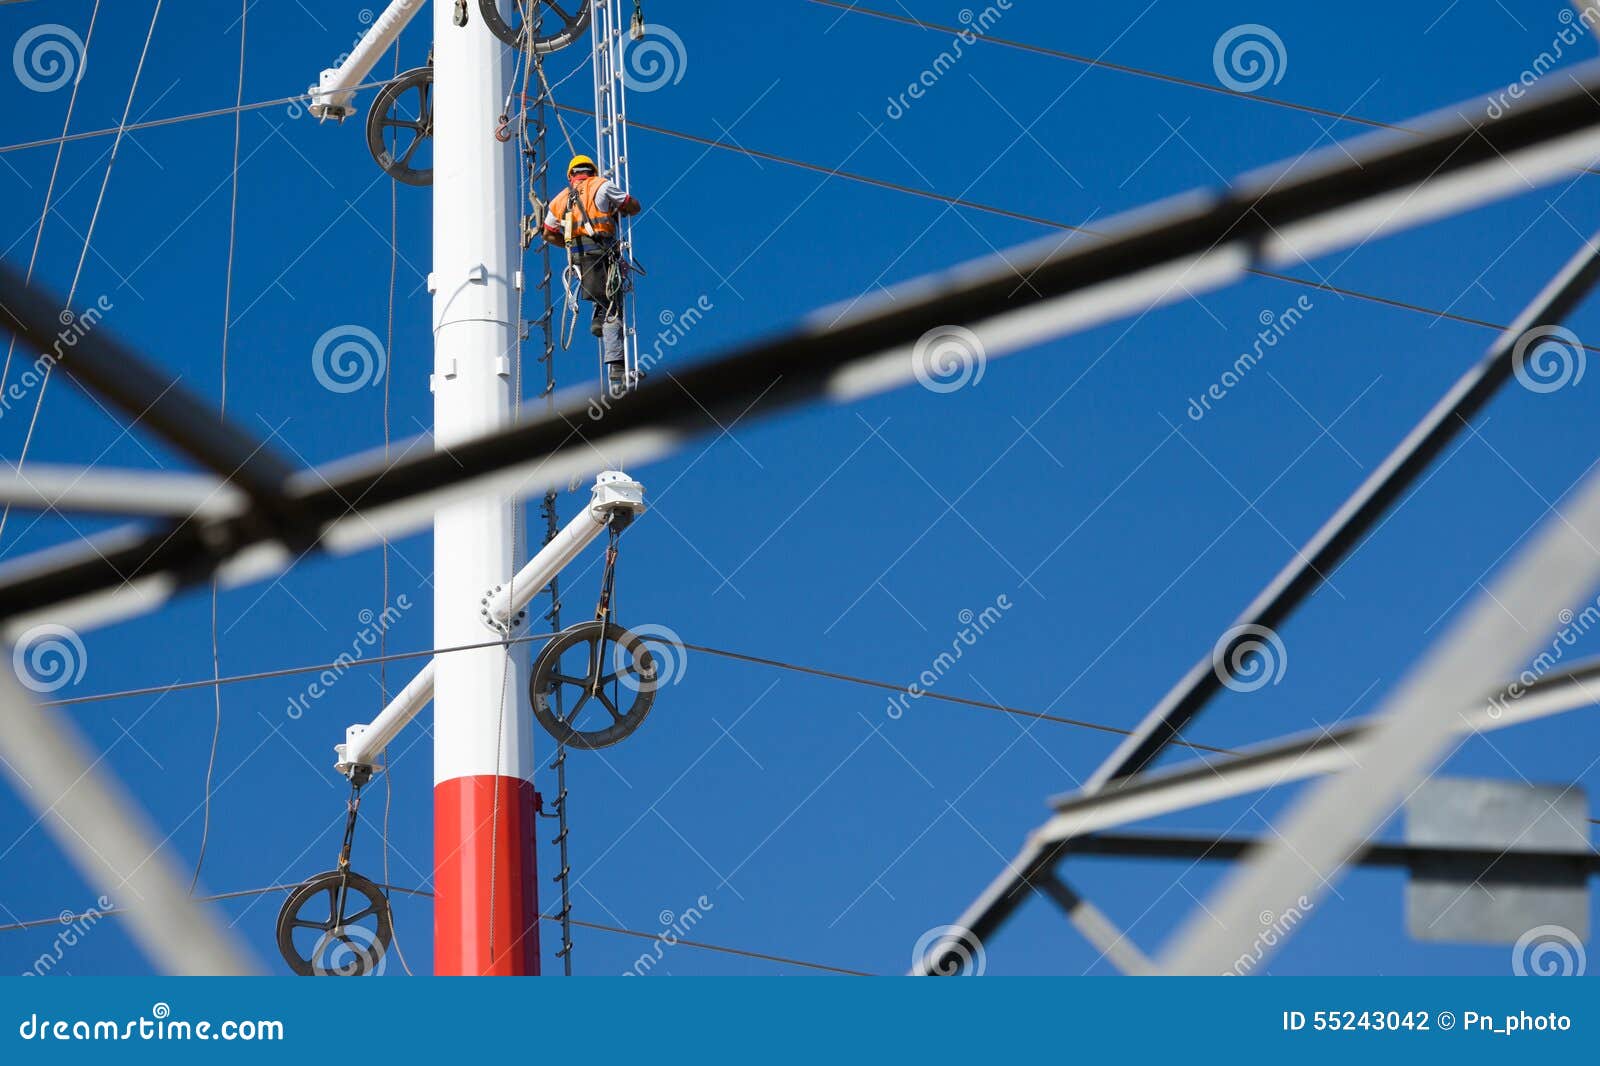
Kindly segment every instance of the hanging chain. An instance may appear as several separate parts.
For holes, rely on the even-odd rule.
[[[538,288],[544,300],[538,323],[542,336],[542,355],[545,377],[543,394],[548,410],[554,410],[556,338],[551,247],[538,236],[548,201],[549,166],[546,136],[549,105],[553,103],[543,68],[543,54],[534,53],[529,64],[538,82],[531,124],[525,108],[522,126],[523,151],[528,179],[527,197],[531,211],[523,225],[523,244],[525,250],[538,241],[540,273]],[[561,942],[555,956],[562,960],[564,975],[572,976],[571,872],[569,852],[569,822],[566,744],[558,743],[555,757],[549,766],[556,776],[556,795],[550,805],[558,830],[550,842],[558,848],[559,868],[552,880],[558,887],[561,904],[556,916],[560,920]],[[544,544],[552,543],[560,530],[556,491],[550,489],[543,498],[541,509],[545,524]],[[553,633],[561,630],[561,603],[559,579],[554,577],[549,584],[550,606],[546,616]],[[535,5],[532,13],[535,36],[542,29],[543,5]],[[528,70],[524,70],[524,104],[526,103]],[[561,693],[558,687],[556,712],[561,715]]]
[[[545,816],[557,819],[557,833],[551,842],[559,848],[559,869],[552,879],[559,887],[561,901],[557,916],[561,923],[562,943],[556,954],[563,962],[565,975],[572,976],[572,958],[570,861],[568,843],[568,791],[566,775],[568,749],[564,743],[558,741],[556,757],[548,766],[556,775],[557,793],[551,805],[553,813]],[[550,543],[559,532],[555,493],[551,492],[545,496],[542,509],[546,520],[546,544]],[[554,633],[561,630],[561,602],[558,578],[550,582],[551,606],[546,616]],[[562,687],[557,686],[554,696],[557,717],[564,717]],[[546,328],[547,344],[551,344],[548,322]],[[553,370],[548,382],[553,386]]]
[[[497,140],[505,144],[517,135],[524,157],[530,154],[526,100],[530,72],[534,62],[534,32],[525,33],[511,81],[512,86],[495,132]],[[511,389],[513,417],[521,412],[523,347],[526,337],[524,310],[525,282],[517,290],[515,331],[513,337],[514,356]],[[496,729],[495,765],[500,765],[508,685],[513,674],[513,652],[510,637],[521,615],[510,615],[502,631],[506,637]],[[495,956],[496,911],[493,895],[499,888],[496,873],[500,804],[500,779],[498,775],[495,781],[490,870],[491,900],[488,928],[490,958]],[[513,500],[511,512],[511,548],[508,602],[515,603],[515,584],[519,550],[523,542],[523,503]],[[518,167],[519,192],[531,199],[533,195],[531,166]],[[520,107],[515,118],[517,129],[513,132],[510,102],[520,76],[521,82]],[[527,253],[530,242],[525,239],[519,247],[518,274],[525,278]]]

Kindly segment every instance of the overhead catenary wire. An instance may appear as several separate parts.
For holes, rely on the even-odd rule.
[[[634,129],[740,154],[746,157],[823,174],[846,181],[913,196],[953,206],[1087,236],[1099,236],[1098,230],[1052,218],[1020,212],[964,197],[951,196],[934,191],[748,147],[724,140],[630,119],[628,124]],[[1303,278],[1259,267],[1249,267],[1245,273],[1278,282],[1475,327],[1497,331],[1505,329],[1504,324],[1389,296]],[[301,94],[244,105],[240,108],[220,108],[128,125],[127,132],[230,115],[241,110],[245,112],[310,101],[310,95]],[[0,154],[116,134],[116,127],[1,146]],[[564,111],[588,117],[589,112],[573,105],[554,104],[558,113]],[[351,87],[355,90],[384,86],[384,81]],[[1600,355],[1600,345],[1584,343],[1583,348]],[[563,122],[562,127],[570,149],[571,143]]]
[[[112,907],[74,913],[69,911],[54,917],[16,921],[0,924],[0,933],[13,932],[59,925],[71,925],[104,917],[117,917],[126,913],[126,908]],[[193,902],[197,904],[219,902],[256,897],[277,892],[288,892],[301,887],[300,881],[218,893],[195,897]],[[433,893],[423,890],[385,884],[378,886],[384,889],[412,896],[431,897]]]
[[[910,16],[864,7],[852,0],[807,0],[813,3],[848,13],[952,35],[969,34],[977,40],[997,46],[1068,61],[1084,66],[1138,77],[1258,104],[1356,124],[1367,127],[1410,133],[1419,132],[1404,125],[1273,97],[1229,88],[1221,84],[1201,81],[1079,54],[974,30],[970,26],[956,27]]]
[[[713,944],[707,942],[676,938],[672,942],[673,946],[682,946],[757,960],[772,962],[845,976],[873,977],[873,973],[802,960],[795,958]],[[579,927],[653,941],[663,941],[662,933],[633,930],[620,927],[573,919],[572,924]],[[541,915],[542,919],[548,921],[558,920],[554,915]]]
[[[38,814],[34,825],[44,824],[82,877],[105,895],[128,904],[129,933],[153,963],[171,974],[244,974],[256,971],[253,954],[239,935],[223,923],[212,907],[197,906],[166,843],[170,838],[156,830],[140,802],[103,763],[105,752],[94,755],[82,734],[66,716],[40,708],[20,679],[0,672],[0,757],[19,785],[16,794]],[[16,775],[18,766],[27,766],[26,778]]]
[[[390,256],[387,293],[386,353],[394,353],[399,257],[399,182],[390,182],[390,223],[389,234]],[[390,861],[390,842],[389,831],[393,797],[393,776],[388,771],[388,752],[385,752],[384,795],[381,829],[382,866],[385,898],[389,897]],[[384,456],[390,457],[392,440],[391,413],[391,386],[393,375],[385,372],[382,385],[382,432]],[[379,628],[379,654],[385,661],[379,664],[379,710],[388,705],[389,699],[387,676],[387,624]],[[381,541],[381,561],[382,605],[386,611],[390,598],[390,562],[391,546],[388,536]],[[403,951],[397,923],[391,917],[391,940],[406,976],[414,976]],[[402,72],[399,39],[393,45],[393,76],[397,79]],[[391,155],[397,154],[398,128],[392,128]]]
[[[443,654],[502,646],[501,639],[477,644],[390,654],[384,657],[350,662],[330,662],[224,677],[215,682],[206,680],[145,687],[42,702],[45,707],[73,706],[141,696],[200,689],[215,684],[238,684],[354,667],[370,667],[385,662],[412,660]],[[758,665],[883,690],[909,694],[908,688],[893,683],[699,644],[683,643],[682,649],[753,665]],[[983,700],[925,690],[917,698],[1002,713],[1123,736],[1132,735],[1133,730],[1085,720],[1074,719]],[[1176,747],[1233,757],[1241,754],[1237,749],[1180,741],[1174,742]],[[512,637],[510,643],[544,642],[558,635],[553,632]],[[1572,670],[1600,669],[1600,657],[1576,665]],[[1600,819],[1589,819],[1599,825]]]
[[[869,972],[776,954],[688,939],[674,936],[671,945],[847,976],[874,976]],[[0,924],[0,933],[75,924],[125,914],[124,908],[110,908]],[[196,902],[219,902],[256,897],[278,892],[288,892],[300,887],[299,882],[236,890],[197,898]],[[573,919],[572,924],[589,929],[629,937],[665,943],[662,932],[653,932]],[[434,893],[425,889],[384,884],[377,886],[382,890],[420,898],[433,898]],[[559,915],[541,913],[540,920],[555,922],[560,921]]]
[[[82,246],[68,291],[62,306],[70,310],[83,274],[117,158],[140,83],[161,10],[163,0],[156,0],[145,40],[130,85],[120,122],[107,159],[100,186],[82,242]],[[54,365],[45,366],[38,386],[32,411],[14,467],[19,473],[23,469],[30,450]],[[0,511],[0,539],[2,539],[12,508],[7,504]]]
[[[1066,61],[1088,67],[1137,77],[1255,104],[1351,123],[1368,128],[1415,134],[1421,131],[1405,124],[1283,99],[1264,94],[1233,89],[1221,84],[1193,79],[988,33],[976,34],[970,26],[960,27],[861,6],[853,0],[805,0],[848,13],[951,35],[971,33],[983,43]],[[312,100],[311,93],[293,96],[246,106],[246,110]],[[225,113],[227,109],[156,121],[164,123]],[[1,149],[0,153],[19,147],[33,147],[53,142],[47,139]],[[353,90],[382,86],[383,81],[353,86]],[[570,77],[570,73],[555,84],[557,88]]]
[[[231,306],[236,248],[242,113],[236,111],[232,154],[230,207],[221,335],[218,418],[227,421],[228,348],[231,331]],[[204,781],[201,839],[189,891],[193,895],[201,876],[210,836],[213,779],[223,720],[221,689],[220,685],[213,687],[214,707],[214,724]],[[218,628],[219,583],[213,576],[210,592],[210,636],[213,679],[220,677],[220,644]],[[243,103],[249,0],[241,0],[240,35],[236,102]]]
[[[62,126],[62,137],[56,141],[56,151],[43,201],[25,276],[30,282],[36,267],[46,225],[54,200],[54,194],[65,150],[66,140],[76,108],[82,78],[73,78]],[[86,64],[93,41],[102,0],[96,0],[86,31],[79,60],[80,64]],[[0,390],[9,380],[9,372],[18,339],[14,334],[9,341],[3,367],[0,371]]]
[[[309,103],[315,98],[313,93],[303,92],[296,94],[239,105],[216,108],[155,119],[142,120],[138,122],[0,146],[0,154],[52,146],[182,124],[190,122],[280,107]],[[388,84],[387,79],[350,86],[349,92],[383,87]]]
[[[698,645],[685,643],[685,649],[728,659],[884,690],[910,694],[907,686],[756,656]],[[1031,719],[1093,730],[1111,734],[1128,735],[1129,731],[1122,728],[1085,720],[1027,710],[994,702],[968,698],[923,689],[915,698],[995,711]],[[1181,746],[1194,750],[1227,755],[1237,754],[1229,749],[1184,741]]]
[[[392,654],[343,662],[337,661],[227,676],[219,679],[179,682],[41,702],[42,707],[62,707],[200,689],[214,686],[247,683],[327,671],[377,666],[387,663],[517,644],[548,641],[559,634],[541,632],[471,644]],[[908,686],[700,644],[684,643],[682,649],[725,659],[888,691],[912,695]],[[1121,736],[1129,736],[1133,731],[1112,725],[1025,709],[1000,703],[922,689],[914,698],[996,712]],[[1237,752],[1227,748],[1180,741],[1179,746],[1213,754],[1233,755]]]
[[[1091,227],[1009,209],[964,197],[951,196],[935,191],[747,147],[730,141],[685,132],[630,119],[632,128],[742,155],[754,159],[797,168],[855,183],[913,196],[956,207],[1090,237],[1103,236],[1102,232]],[[1244,272],[1261,278],[1447,321],[1497,331],[1506,329],[1504,324],[1396,298],[1300,277],[1253,265]],[[1583,347],[1600,355],[1600,345],[1584,343]],[[581,109],[568,105],[556,105],[559,109],[582,113]]]
[[[1288,100],[1252,91],[1232,88],[1218,82],[1207,82],[1106,60],[1103,55],[1093,57],[973,30],[970,26],[956,27],[906,15],[864,7],[853,0],[807,0],[811,2],[848,13],[911,26],[923,30],[969,36],[973,43],[979,42],[1070,62],[1098,70],[1103,70],[1208,93],[1251,103],[1376,129],[1421,136],[1423,131],[1404,124]],[[1587,10],[1591,0],[1572,0],[1580,11]],[[1579,167],[1585,173],[1600,174],[1600,170]]]

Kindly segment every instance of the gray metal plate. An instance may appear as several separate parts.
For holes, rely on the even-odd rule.
[[[1562,926],[1580,940],[1588,938],[1589,912],[1586,874],[1574,863],[1530,864],[1513,860],[1497,862],[1484,871],[1482,861],[1463,862],[1441,857],[1414,864],[1407,892],[1408,931],[1419,940],[1478,943],[1513,943],[1537,926]],[[1406,840],[1408,844],[1515,850],[1565,851],[1587,856],[1591,852],[1586,795],[1578,788],[1532,786],[1496,780],[1432,778],[1417,789],[1406,807]]]

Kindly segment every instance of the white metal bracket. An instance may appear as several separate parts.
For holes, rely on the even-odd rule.
[[[320,73],[318,85],[309,90],[311,101],[308,109],[312,115],[323,120],[331,118],[339,122],[355,113],[354,99],[356,94],[353,89],[339,87],[345,80],[340,68],[326,68]]]
[[[644,499],[644,486],[621,471],[605,471],[598,475],[592,493],[590,509],[597,517],[602,517],[607,521],[620,515],[637,516],[646,510]]]

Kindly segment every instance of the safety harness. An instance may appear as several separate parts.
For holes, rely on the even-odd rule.
[[[569,185],[565,192],[567,200],[561,213],[564,222],[571,219],[574,203],[582,217],[583,227],[595,250],[574,251],[571,237],[567,235],[568,268],[563,275],[571,324],[564,324],[562,331],[563,348],[569,347],[576,322],[576,291],[582,273],[573,260],[579,256],[602,256],[606,272],[604,292],[607,304],[614,304],[632,288],[632,275],[647,272],[623,252],[616,234],[618,226],[615,213],[611,214],[613,231],[608,239],[597,232],[597,225],[580,190]],[[599,182],[606,180],[596,174],[589,180]]]

